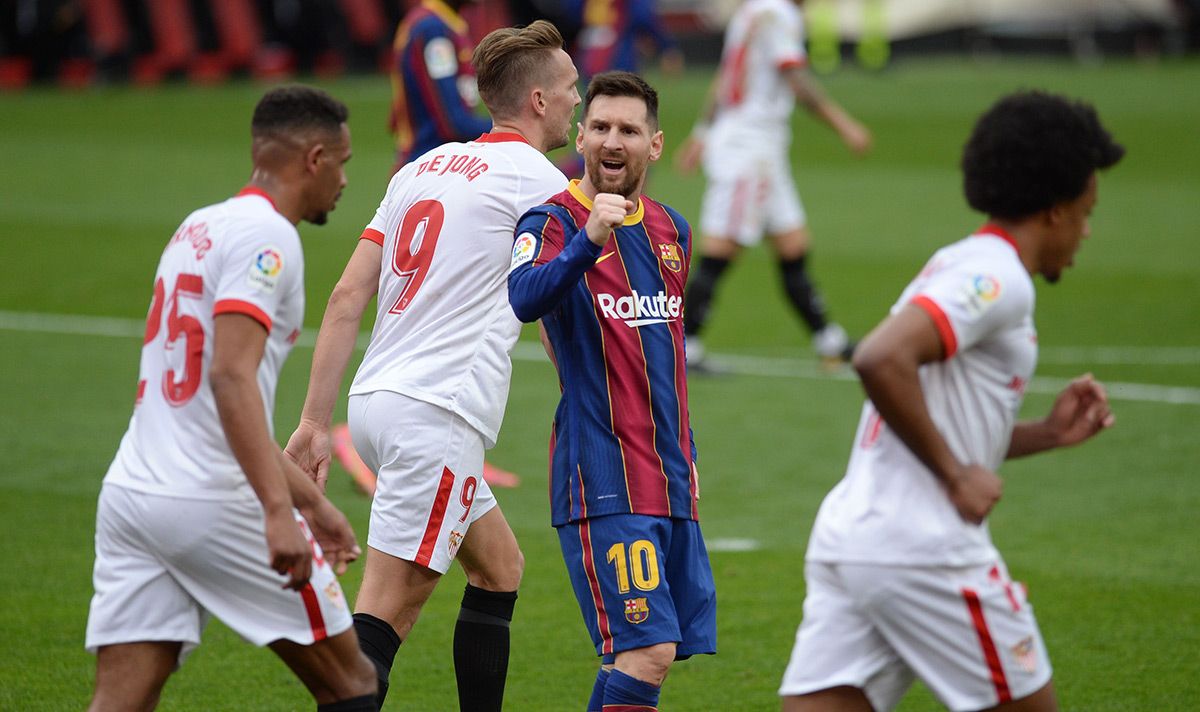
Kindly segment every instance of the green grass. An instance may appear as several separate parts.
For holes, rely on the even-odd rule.
[[[1066,377],[1090,369],[1105,381],[1182,387],[1193,401],[1200,384],[1200,253],[1195,244],[1200,216],[1200,143],[1195,139],[1200,63],[1113,63],[1083,68],[1055,61],[904,62],[879,75],[848,72],[824,80],[829,91],[873,129],[876,151],[864,160],[852,159],[829,131],[803,115],[794,120],[797,178],[814,234],[813,269],[837,318],[859,335],[876,323],[932,250],[980,224],[960,198],[957,156],[974,117],[1002,92],[1019,87],[1043,87],[1089,99],[1128,151],[1126,160],[1103,178],[1092,236],[1059,286],[1039,285],[1038,323],[1045,376]],[[1006,496],[992,518],[992,532],[1014,575],[1028,583],[1051,654],[1065,710],[1189,710],[1200,697],[1200,486],[1193,474],[1200,455],[1200,406],[1121,398],[1114,403],[1119,425],[1091,444],[1006,465]],[[104,89],[78,95],[42,90],[0,97],[0,310],[142,318],[161,247],[188,210],[232,194],[249,174],[248,117],[262,87],[243,83],[221,88]],[[0,522],[10,560],[0,583],[0,710],[80,709],[89,697],[95,661],[81,649],[89,599],[95,493],[131,413],[139,340],[0,329],[0,444],[12,459],[0,473]],[[720,654],[677,665],[663,693],[664,710],[770,710],[800,615],[803,551],[816,507],[843,470],[862,395],[852,380],[747,375],[691,382],[691,402],[703,481],[702,513],[706,539],[751,538],[759,550],[711,554],[719,592]],[[596,665],[562,566],[545,499],[546,436],[558,388],[548,363],[519,360],[501,441],[488,460],[523,476],[522,487],[498,493],[526,554],[527,568],[514,628],[507,706],[514,710],[582,709]],[[356,238],[378,202],[392,157],[384,126],[390,96],[382,78],[353,78],[327,86],[351,106],[355,148],[349,188],[326,228],[305,227],[310,336]],[[163,709],[309,709],[307,694],[279,662],[214,622],[201,648],[166,686]],[[747,252],[724,284],[706,340],[714,351],[808,366],[808,340],[782,301],[774,266],[765,250]],[[455,709],[450,640],[463,578],[455,571],[437,592],[397,660],[389,709]],[[669,156],[690,126],[708,77],[700,70],[659,85],[669,155],[654,172],[649,193],[696,219],[702,179],[675,175]],[[283,440],[297,420],[312,350],[298,348],[284,371],[277,406],[277,433]],[[369,504],[335,471],[329,492],[364,536]],[[901,705],[902,710],[937,709],[932,697],[918,687]],[[1099,346],[1143,349],[1124,359],[1089,358]],[[1052,398],[1038,391],[1027,399],[1027,414],[1044,412]],[[342,581],[352,597],[362,573],[358,565]]]

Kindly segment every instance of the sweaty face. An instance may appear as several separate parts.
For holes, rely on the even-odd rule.
[[[344,165],[351,159],[351,143],[349,130],[346,124],[342,124],[338,135],[331,140],[327,138],[323,143],[323,149],[317,159],[316,173],[309,195],[309,207],[304,219],[313,224],[322,225],[327,222],[329,212],[333,211],[347,182]]]
[[[1090,234],[1089,217],[1097,201],[1097,180],[1094,173],[1089,179],[1086,189],[1078,198],[1058,204],[1052,208],[1053,222],[1050,233],[1042,247],[1042,258],[1039,272],[1049,283],[1056,283],[1060,278],[1065,268],[1072,265],[1074,256],[1081,246],[1081,241]]]
[[[552,53],[551,66],[548,84],[543,95],[546,105],[546,122],[547,150],[551,150],[568,144],[570,127],[574,121],[576,108],[582,102],[577,88],[578,74],[568,54],[559,48]]]
[[[624,96],[597,96],[592,99],[578,133],[575,145],[584,158],[587,179],[598,192],[613,193],[632,198],[640,193],[649,162],[657,160],[661,156],[663,140],[662,132],[652,128],[649,122],[645,102],[640,98]]]

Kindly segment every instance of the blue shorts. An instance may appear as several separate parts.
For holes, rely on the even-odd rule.
[[[695,654],[716,653],[716,596],[712,573],[699,525],[697,521],[635,514],[614,514],[574,522],[558,528],[560,543],[570,580],[597,652],[606,664],[612,662],[616,653],[668,642],[677,643],[676,657],[681,660]]]

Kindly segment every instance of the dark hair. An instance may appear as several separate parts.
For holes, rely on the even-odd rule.
[[[596,96],[631,97],[641,99],[646,104],[647,121],[653,130],[658,130],[658,94],[646,81],[636,74],[625,71],[608,71],[596,75],[589,81],[584,104],[583,116],[587,117],[587,111]]]
[[[300,85],[289,85],[274,88],[266,92],[256,105],[251,124],[251,132],[254,137],[277,136],[284,133],[299,132],[314,129],[331,132],[338,132],[341,125],[347,121],[349,112],[347,107],[324,91],[316,88]]]
[[[545,80],[551,52],[563,47],[562,36],[554,25],[544,20],[537,20],[523,28],[509,27],[497,29],[485,36],[475,48],[472,59],[480,96],[492,116],[511,117],[520,111],[520,105],[527,93],[537,82]]]
[[[979,118],[964,149],[961,164],[964,176],[964,193],[970,206],[991,216],[1009,219],[1021,219],[1064,201],[1076,199],[1085,192],[1089,178],[1096,170],[1110,167],[1120,160],[1125,151],[1101,124],[1094,108],[1089,104],[1038,91],[1020,91],[1001,98]]]

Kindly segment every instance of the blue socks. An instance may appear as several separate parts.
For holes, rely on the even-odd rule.
[[[609,674],[604,688],[603,709],[607,712],[656,712],[661,687],[634,678],[614,668]]]

